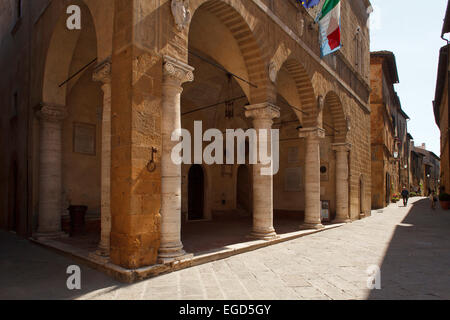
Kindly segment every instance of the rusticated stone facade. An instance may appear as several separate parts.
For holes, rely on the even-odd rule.
[[[370,67],[368,17],[370,12],[370,1],[342,0],[342,31],[343,47],[339,52],[322,59],[319,52],[318,27],[313,18],[314,14],[292,0],[165,0],[159,1],[87,0],[31,1],[23,5],[22,17],[15,19],[15,1],[8,0],[2,13],[1,34],[2,38],[1,67],[14,81],[1,83],[2,105],[19,104],[2,115],[0,144],[7,152],[1,163],[2,189],[0,204],[2,210],[1,227],[11,227],[11,220],[20,221],[21,234],[55,237],[60,231],[60,217],[67,214],[67,205],[89,205],[88,215],[101,220],[102,228],[98,253],[109,256],[112,263],[130,269],[161,263],[169,263],[186,256],[181,237],[183,221],[190,220],[190,214],[213,220],[216,213],[232,211],[242,207],[253,217],[252,237],[269,240],[277,236],[273,221],[275,212],[292,212],[299,217],[298,228],[321,228],[321,201],[328,201],[332,217],[341,222],[355,220],[371,213],[371,187],[369,76]],[[202,120],[204,129],[280,129],[280,171],[274,176],[259,176],[259,165],[201,165],[203,180],[202,206],[194,209],[189,188],[193,166],[173,164],[169,153],[174,142],[169,139],[173,130],[183,128],[193,132],[193,122]],[[82,30],[69,30],[66,26],[68,4],[81,7]],[[46,111],[51,105],[67,111],[67,117],[51,122],[35,116]],[[197,110],[221,101],[217,108]],[[17,132],[15,139],[9,139],[7,132]],[[51,129],[53,142],[50,148],[48,134]],[[228,72],[239,77],[227,77]]]
[[[399,82],[395,57],[392,52],[384,51],[379,52],[373,52],[371,55],[371,93],[370,102],[372,111],[371,118],[372,186],[372,208],[377,209],[382,208],[389,204],[394,195],[399,195],[403,187],[413,189],[409,182],[410,174],[410,142],[408,138],[407,125],[407,121],[408,117],[401,107],[400,100],[394,88],[394,84]]]

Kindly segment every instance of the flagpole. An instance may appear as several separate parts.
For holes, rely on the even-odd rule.
[[[314,24],[317,24],[317,21],[320,19],[323,9],[324,6],[327,1],[328,0],[325,0],[322,5],[322,6],[317,15],[314,21]]]

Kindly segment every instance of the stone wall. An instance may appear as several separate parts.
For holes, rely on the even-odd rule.
[[[370,100],[372,112],[371,115],[371,140],[372,150],[371,154],[372,162],[372,208],[377,209],[385,207],[391,200],[392,196],[401,192],[402,187],[401,183],[407,184],[407,177],[403,177],[403,173],[400,181],[400,166],[409,162],[409,156],[406,152],[406,120],[400,112],[401,108],[397,95],[394,89],[393,83],[394,79],[391,79],[390,72],[387,65],[387,58],[373,56],[371,60],[371,84],[372,90]],[[394,160],[394,152],[398,152],[399,158]],[[396,140],[397,137],[401,137],[401,140]]]
[[[84,104],[83,99],[90,108],[97,108],[101,98],[98,85],[87,80],[90,69],[73,82],[81,81],[87,89],[86,97],[71,97],[71,92],[76,93],[78,84],[60,88],[59,84],[82,66],[87,56],[80,54],[73,55],[76,45],[83,41],[76,32],[68,34],[64,28],[65,10],[68,4],[80,4],[84,16],[88,15],[95,30],[96,44],[87,42],[86,48],[96,53],[98,63],[111,56],[112,61],[112,105],[111,206],[112,227],[111,236],[111,260],[128,269],[156,263],[160,244],[162,145],[163,56],[168,55],[181,63],[192,64],[187,49],[200,49],[228,70],[252,82],[256,87],[237,81],[249,103],[270,102],[277,105],[279,96],[307,113],[290,110],[292,118],[308,128],[327,122],[340,140],[352,144],[349,163],[350,170],[349,203],[351,219],[359,219],[361,213],[369,215],[371,204],[370,119],[368,102],[369,44],[368,30],[352,5],[342,2],[343,49],[333,57],[321,60],[319,56],[317,25],[312,24],[312,18],[304,9],[286,1],[191,0],[188,6],[194,21],[179,28],[175,25],[168,0],[156,1],[141,0],[127,1],[94,0],[58,1],[37,0],[30,2],[26,18],[14,36],[7,32],[13,20],[10,15],[1,26],[2,36],[2,68],[12,77],[4,77],[1,85],[3,104],[9,106],[13,90],[11,83],[19,87],[19,116],[10,123],[11,117],[2,116],[1,132],[13,132],[10,126],[15,126],[17,141],[9,134],[2,135],[0,142],[8,150],[8,157],[2,157],[1,175],[4,180],[14,181],[10,176],[13,155],[18,154],[17,167],[19,186],[29,201],[19,201],[26,221],[32,221],[33,213],[37,214],[39,201],[39,122],[33,110],[42,103]],[[284,161],[279,176],[275,178],[275,207],[284,210],[302,210],[304,199],[280,191],[284,185],[283,172],[288,166]],[[321,142],[323,159],[327,161],[330,169],[330,180],[323,182],[323,200],[332,200],[336,192],[334,177],[335,155],[330,146],[334,139],[328,136]],[[222,209],[222,190],[226,191],[226,210],[236,205],[236,194],[232,178],[211,197],[211,208]],[[286,160],[285,147],[299,146],[299,164],[305,156],[303,141],[283,143],[282,158]],[[362,54],[360,58],[354,36],[357,25],[361,27]],[[321,118],[318,103],[319,96],[333,98],[325,103],[325,114]],[[206,170],[210,180],[223,174],[220,167]],[[91,161],[90,168],[96,167],[94,180],[98,181],[98,162]],[[148,164],[153,154],[156,170],[148,170]],[[29,44],[26,21],[33,23]],[[0,207],[7,209],[6,198],[1,197]],[[208,33],[224,37],[208,39]],[[2,194],[8,194],[8,188],[2,185]],[[203,34],[204,38],[190,36],[195,33]],[[98,203],[98,196],[93,196],[92,202]],[[232,171],[236,178],[237,165]],[[65,138],[64,149],[69,147]],[[2,225],[7,223],[3,215]],[[303,28],[299,23],[304,18]],[[10,8],[4,14],[12,13]]]
[[[445,187],[445,190],[448,194],[450,191],[450,156],[449,152],[450,148],[449,143],[449,124],[448,95],[448,91],[444,89],[440,110],[440,120],[441,142],[441,175],[440,179],[441,181],[441,185]],[[447,82],[445,87],[449,86]]]

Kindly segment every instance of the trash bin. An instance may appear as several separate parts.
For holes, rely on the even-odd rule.
[[[70,218],[70,237],[78,236],[79,235],[83,235],[86,233],[85,228],[85,216],[88,209],[88,207],[87,206],[77,205],[72,205],[67,209],[69,210]]]

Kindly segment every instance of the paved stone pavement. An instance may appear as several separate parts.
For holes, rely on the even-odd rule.
[[[374,212],[373,216],[341,227],[247,253],[151,279],[132,285],[121,284],[92,269],[82,267],[82,291],[67,291],[65,268],[73,262],[66,258],[4,233],[0,233],[0,299],[10,298],[41,299],[119,299],[264,299],[450,299],[450,212],[439,209],[431,213],[427,199],[415,198],[407,208],[397,204],[391,205],[382,212]],[[381,290],[367,290],[367,268],[373,265],[379,266],[381,270]]]

